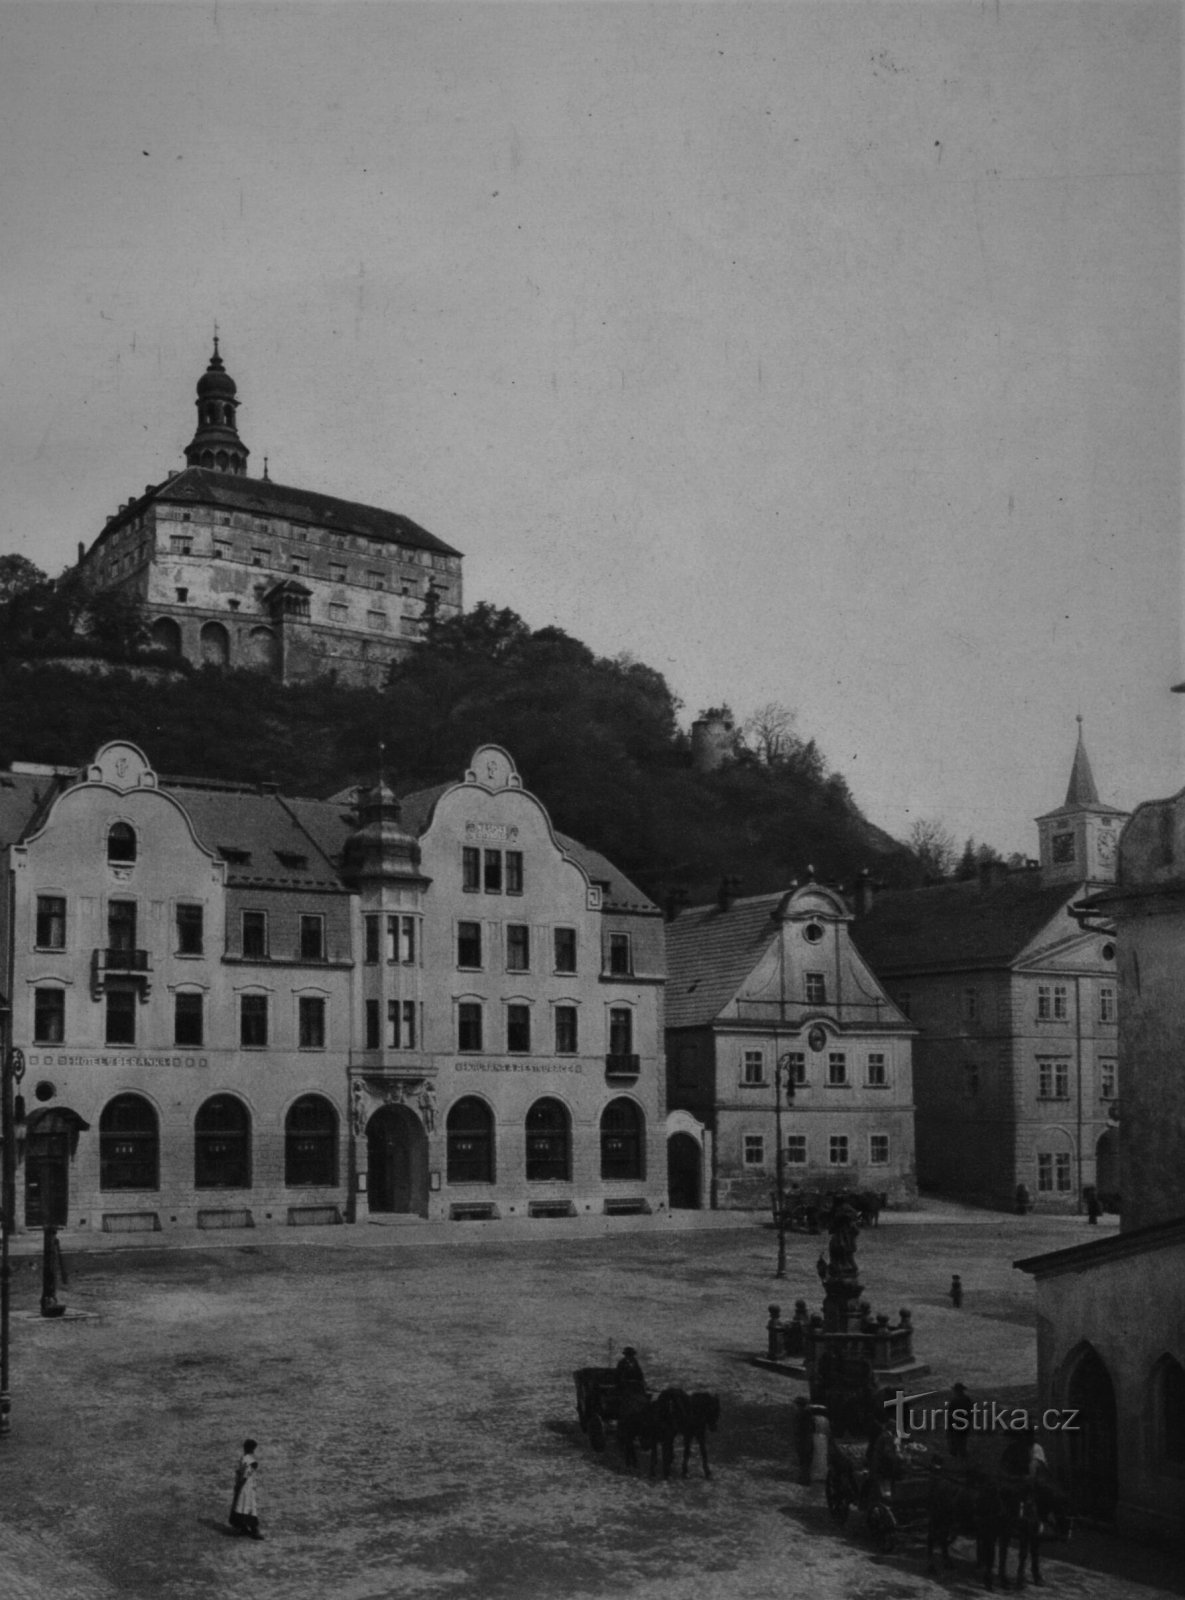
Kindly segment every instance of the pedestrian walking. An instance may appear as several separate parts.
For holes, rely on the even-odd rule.
[[[811,1482],[814,1449],[815,1419],[806,1396],[799,1395],[795,1400],[792,1412],[792,1429],[795,1451],[798,1459],[800,1484],[809,1486]]]
[[[953,1274],[951,1281],[949,1293],[953,1308],[957,1309],[961,1307],[963,1299],[963,1291],[960,1274]]]
[[[244,1441],[242,1455],[236,1469],[232,1502],[229,1520],[234,1531],[257,1540],[264,1539],[259,1526],[257,1499],[255,1483],[258,1467],[256,1455],[257,1442],[250,1438]]]
[[[1083,1196],[1086,1206],[1088,1223],[1096,1226],[1103,1209],[1095,1186],[1086,1186],[1083,1191]]]
[[[966,1461],[971,1423],[972,1400],[963,1382],[954,1383],[948,1407],[947,1437],[948,1453],[952,1460]]]
[[[1015,1197],[1015,1208],[1018,1215],[1027,1215],[1032,1208],[1030,1192],[1025,1184],[1021,1182],[1016,1186]]]

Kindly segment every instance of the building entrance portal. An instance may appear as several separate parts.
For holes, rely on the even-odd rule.
[[[371,1213],[390,1213],[428,1216],[428,1151],[426,1134],[418,1117],[406,1106],[392,1105],[380,1108],[371,1118],[367,1126],[368,1166],[368,1202]]]
[[[691,1134],[678,1132],[671,1135],[668,1141],[668,1180],[669,1202],[671,1209],[700,1209],[702,1205],[702,1151],[699,1143]]]
[[[1103,1361],[1093,1349],[1087,1347],[1077,1359],[1069,1376],[1066,1392],[1066,1404],[1077,1412],[1077,1429],[1063,1434],[1069,1451],[1073,1508],[1078,1514],[1104,1521],[1114,1520],[1118,1493],[1117,1434],[1116,1400],[1111,1378]]]

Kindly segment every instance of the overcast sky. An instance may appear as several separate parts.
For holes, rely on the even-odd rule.
[[[1181,653],[1180,8],[1175,4],[623,4],[17,5],[0,2],[1,545],[56,573],[117,507],[178,466],[194,425],[193,393],[218,321],[255,472],[404,512],[465,553],[465,597],[513,607],[532,625],[558,624],[606,655],[628,651],[664,672],[690,716],[709,703],[789,703],[873,820],[902,837],[919,815],[1009,850],[1036,851],[1032,817],[1062,803],[1080,711],[1102,798],[1122,806],[1181,788]]]

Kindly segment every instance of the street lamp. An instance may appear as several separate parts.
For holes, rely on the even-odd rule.
[[[786,1098],[788,1106],[793,1103],[795,1091],[793,1079],[791,1075],[792,1055],[788,1052],[777,1059],[774,1069],[776,1160],[777,1212],[778,1252],[775,1276],[783,1279],[786,1275],[786,1230],[784,1181],[785,1175],[785,1156],[782,1129],[782,1080],[785,1073]]]
[[[0,1157],[3,1163],[0,1178],[0,1321],[0,1437],[8,1436],[11,1426],[11,1398],[9,1384],[10,1295],[11,1271],[9,1245],[15,1222],[15,1177],[16,1155],[14,1086],[24,1075],[24,1054],[10,1043],[11,1005],[6,997],[0,993]]]

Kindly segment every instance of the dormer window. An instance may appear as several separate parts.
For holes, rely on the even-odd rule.
[[[109,828],[107,843],[107,858],[110,864],[125,864],[134,863],[137,857],[137,840],[135,830],[126,822],[116,822]]]

